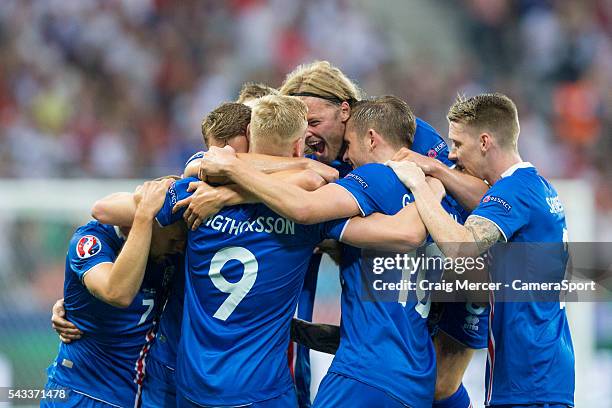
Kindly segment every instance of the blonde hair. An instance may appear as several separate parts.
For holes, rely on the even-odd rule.
[[[252,110],[250,128],[250,132],[251,136],[250,141],[253,147],[258,146],[266,146],[270,147],[277,146],[281,148],[285,148],[299,138],[303,137],[307,124],[307,107],[299,98],[290,96],[278,95],[268,95],[259,99]]]
[[[301,96],[309,96],[318,97],[337,104],[346,101],[350,104],[359,100],[362,98],[362,93],[356,84],[352,81],[338,68],[334,66],[327,61],[316,61],[309,64],[300,65],[292,72],[288,74],[279,91],[282,95]]]
[[[279,93],[278,90],[262,83],[254,82],[247,82],[243,84],[238,97],[236,103],[243,103],[243,104],[268,95],[275,95]]]
[[[478,130],[486,130],[491,132],[496,138],[502,147],[508,147],[516,150],[520,128],[517,109],[513,101],[505,95],[500,93],[486,93],[467,98],[460,95],[450,109],[447,115],[448,121],[465,125],[472,127]]]

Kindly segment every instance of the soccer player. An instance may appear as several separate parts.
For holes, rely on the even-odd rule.
[[[339,69],[326,61],[317,61],[298,67],[288,75],[280,89],[282,94],[299,96],[309,107],[309,125],[306,140],[307,145],[314,151],[313,158],[332,165],[339,169],[341,177],[346,175],[351,169],[342,162],[342,143],[347,121],[351,113],[351,105],[362,97],[361,89]],[[475,305],[465,303],[443,304],[443,310],[434,328],[434,343],[436,348],[438,365],[434,408],[467,408],[471,403],[461,382],[475,349],[486,347],[487,332],[483,329],[487,324],[487,310]],[[410,159],[423,155],[430,159],[428,165],[437,170],[431,175],[441,180],[451,197],[447,197],[449,202],[457,201],[465,210],[456,204],[457,221],[464,221],[471,209],[475,208],[488,188],[482,180],[455,169],[454,163],[448,158],[448,146],[434,128],[420,118],[416,118],[416,130],[411,149],[402,148],[394,160],[398,160],[411,154]],[[479,325],[466,325],[466,319],[474,320],[479,319]]]
[[[314,245],[330,234],[338,235],[342,224],[307,226],[298,225],[278,215],[261,204],[227,207],[196,230],[188,232],[187,266],[188,270],[182,333],[177,362],[177,386],[179,406],[213,405],[230,406],[249,404],[253,406],[296,406],[295,394],[285,354],[289,338],[289,325]],[[266,96],[254,108],[250,126],[252,152],[299,157],[303,152],[303,136],[306,125],[306,106],[295,97]],[[173,214],[172,209],[178,200],[187,197],[187,186],[194,178],[178,181],[171,189],[157,219],[164,226],[183,216],[180,211]]]
[[[65,307],[72,321],[80,327],[83,334],[81,340],[68,344],[60,343],[58,356],[48,370],[47,389],[68,389],[68,400],[42,400],[41,406],[81,407],[132,406],[136,403],[143,361],[153,336],[154,319],[161,306],[164,280],[177,261],[172,257],[184,249],[183,229],[175,226],[163,231],[152,223],[161,205],[170,180],[147,182],[136,195],[137,208],[133,223],[126,239],[127,230],[93,221],[77,229],[70,242],[66,262],[64,290]]]
[[[474,256],[486,251],[499,241],[518,242],[558,243],[561,247],[567,232],[563,207],[553,186],[541,176],[531,164],[522,161],[517,146],[520,127],[516,106],[507,96],[495,93],[478,95],[467,99],[461,98],[451,107],[447,116],[449,123],[449,136],[455,145],[450,156],[469,172],[485,180],[492,186],[464,225],[458,225],[437,203],[426,183],[423,171],[413,162],[406,161],[389,163],[393,169],[414,194],[419,212],[429,232],[448,257]],[[494,293],[491,299],[485,404],[492,407],[573,407],[574,379],[574,353],[564,306],[557,301],[537,302],[496,302]],[[497,278],[495,264],[490,272],[493,280]],[[556,279],[562,281],[564,270],[559,269]],[[458,245],[453,243],[465,243],[471,245]],[[538,276],[530,276],[535,282]]]
[[[361,300],[360,250],[347,246],[343,253],[342,270],[342,321],[340,346],[329,371],[322,383],[313,405],[323,407],[371,407],[427,406],[432,404],[435,384],[435,355],[427,327],[427,306],[412,299],[404,303],[370,302]],[[324,186],[313,192],[305,192],[271,178],[238,159],[226,149],[212,149],[203,159],[202,165],[208,174],[227,176],[281,215],[301,223],[315,223],[334,219],[375,213],[394,214],[410,208],[411,195],[382,163],[390,159],[402,147],[409,147],[415,130],[415,119],[408,106],[396,97],[382,97],[374,100],[355,102],[347,124],[345,137],[347,145],[345,159],[357,168],[337,183]],[[347,235],[361,227],[351,220],[344,230],[341,241],[347,242]],[[378,239],[370,241],[371,246],[376,247]]]

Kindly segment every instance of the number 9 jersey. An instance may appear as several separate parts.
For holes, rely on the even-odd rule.
[[[301,225],[280,216],[262,204],[248,204],[223,208],[218,214],[207,218],[196,231],[189,231],[186,252],[186,275],[182,333],[177,356],[177,393],[179,398],[207,406],[243,405],[269,400],[291,392],[295,401],[294,387],[290,374],[286,354],[291,322],[314,247],[325,238],[338,238],[346,221],[342,220],[313,225]],[[197,179],[187,178],[176,182],[168,191],[165,203],[156,218],[161,225],[168,225],[182,218],[183,211],[172,214],[174,203],[192,194],[186,191],[188,184]]]

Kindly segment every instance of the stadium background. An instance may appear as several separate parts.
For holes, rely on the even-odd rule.
[[[524,0],[377,0],[280,0],[182,1],[158,0],[4,0],[0,1],[0,281],[0,386],[39,388],[45,383],[45,370],[56,352],[58,340],[50,328],[50,306],[61,295],[66,244],[75,226],[87,221],[91,202],[108,192],[133,189],[141,179],[179,172],[185,159],[203,147],[199,126],[203,116],[221,102],[235,99],[242,83],[254,79],[277,87],[297,63],[326,58],[340,67],[370,95],[393,94],[405,98],[417,114],[446,134],[445,112],[459,91],[468,95],[495,89],[508,94],[518,103],[521,125],[520,147],[523,158],[535,164],[544,176],[560,181],[566,206],[574,208],[570,226],[570,239],[612,242],[612,104],[612,2],[606,0],[566,1]],[[574,333],[579,370],[577,401],[587,401],[584,406],[612,407],[612,307],[610,303],[570,305]],[[339,321],[337,273],[329,265],[320,276],[315,320],[335,323]],[[470,370],[475,389],[482,373],[479,359]],[[474,400],[481,406],[483,394],[473,391]],[[581,227],[573,237],[572,224]]]

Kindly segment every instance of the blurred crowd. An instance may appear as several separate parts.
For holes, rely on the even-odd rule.
[[[546,177],[579,178],[590,180],[595,189],[600,212],[612,214],[612,160],[607,159],[612,153],[612,11],[608,0],[562,1],[546,0],[382,1],[374,12],[375,2],[352,0],[180,0],[4,0],[0,2],[0,177],[148,177],[177,171],[193,151],[201,149],[200,123],[205,114],[223,101],[234,100],[243,81],[256,80],[275,86],[300,62],[326,58],[344,70],[370,94],[392,93],[405,98],[416,113],[446,133],[445,112],[459,91],[466,94],[495,90],[506,93],[517,101],[522,126],[521,147],[524,159],[534,161]],[[431,30],[404,39],[387,20],[394,15],[421,16],[445,17],[424,26]],[[435,36],[438,28],[451,31],[449,47],[457,50],[451,63],[443,63],[428,36]]]

